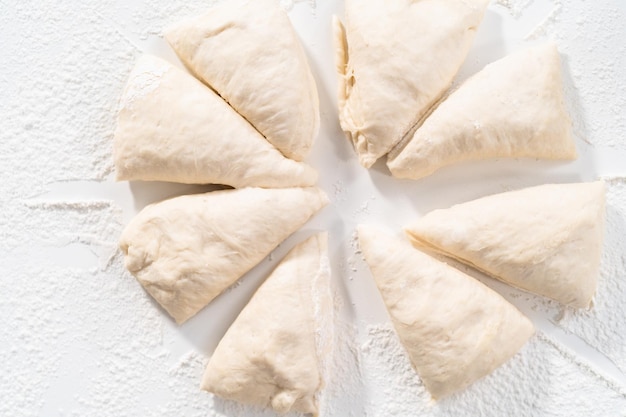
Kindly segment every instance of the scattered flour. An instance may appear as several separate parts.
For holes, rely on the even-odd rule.
[[[316,9],[316,0],[280,0],[280,3],[283,8],[288,11],[292,10],[296,3],[304,3],[309,5],[312,9]]]
[[[334,197],[333,200],[335,202],[343,202],[347,201],[346,191],[345,184],[342,180],[337,180],[332,184],[333,188],[333,192],[332,196]]]
[[[159,62],[158,65],[151,65],[150,67],[138,69],[136,68],[133,75],[134,84],[127,84],[124,92],[124,96],[120,103],[120,109],[125,108],[132,109],[135,101],[146,96],[159,87],[161,78],[172,67],[170,67],[164,63]]]
[[[107,22],[101,19],[94,12],[105,7],[105,2],[64,0],[35,4],[29,1],[9,0],[2,2],[0,17],[0,36],[3,40],[0,57],[3,66],[0,82],[3,127],[0,131],[0,173],[5,180],[1,188],[4,197],[9,199],[43,191],[48,183],[63,180],[104,179],[112,170],[111,139],[114,128],[118,98],[134,59],[136,50]]]
[[[120,93],[137,56],[161,40],[161,28],[180,19],[206,10],[215,0],[168,1],[60,0],[53,2],[3,0],[0,15],[0,58],[3,68],[0,78],[2,125],[0,132],[0,233],[0,298],[1,416],[124,416],[253,417],[275,415],[215,398],[197,388],[207,359],[206,346],[194,342],[191,330],[218,326],[208,315],[203,323],[178,328],[123,268],[123,258],[116,245],[124,223],[120,205],[108,200],[81,201],[82,195],[60,201],[34,199],[58,182],[93,181],[93,187],[110,178],[113,168],[111,148]],[[626,409],[625,395],[574,359],[548,337],[536,336],[514,359],[466,391],[440,403],[432,404],[390,327],[372,327],[360,338],[350,319],[337,322],[333,368],[325,394],[321,416],[411,416],[508,415],[515,409],[518,416],[614,415]],[[566,76],[570,91],[578,97],[574,121],[577,131],[597,147],[626,150],[624,109],[626,105],[626,30],[624,10],[607,2],[552,1],[555,10],[532,36],[556,39],[566,62]],[[625,281],[626,185],[619,180],[610,183],[607,240],[602,277],[594,311],[565,314],[559,324],[604,354],[626,373]],[[329,179],[336,200],[345,204],[347,221],[367,221],[390,214],[370,210],[371,197],[355,210],[350,200],[353,175]],[[358,266],[358,247],[354,234],[346,247],[348,266],[335,272],[336,280],[368,273]],[[515,18],[524,19],[531,0],[498,0]],[[556,316],[554,307],[520,294],[535,303],[538,314]],[[134,185],[135,209],[143,206],[138,195],[156,184]],[[288,9],[303,1],[322,10],[313,0],[284,0],[282,5]]]
[[[623,139],[626,128],[626,117],[623,111],[626,106],[626,42],[622,42],[626,37],[626,9],[618,4],[622,2],[604,0],[595,2],[554,0],[552,12],[544,20],[530,35],[544,41],[548,38],[555,40],[564,59],[565,83],[574,89],[576,112],[572,114],[577,133],[598,148],[610,148],[626,151],[626,143]],[[568,94],[568,100],[574,94]]]
[[[605,245],[603,255],[601,276],[593,308],[588,311],[578,311],[570,312],[560,323],[565,329],[582,338],[590,345],[611,359],[622,372],[626,375],[626,307],[626,179],[607,180],[607,216],[605,234]]]
[[[521,417],[542,415],[547,416],[576,416],[599,415],[613,416],[626,409],[626,394],[614,390],[609,383],[588,370],[575,364],[542,335],[535,335],[516,356],[485,378],[478,381],[465,390],[437,402],[433,401],[411,366],[408,358],[391,325],[369,326],[367,340],[361,345],[362,371],[365,378],[380,389],[369,393],[366,415],[403,417],[416,416],[498,416],[513,415]]]
[[[358,265],[360,260],[363,260],[362,252],[359,245],[358,234],[355,229],[352,233],[349,241],[350,251],[351,252],[348,257],[347,260],[348,265],[351,272],[358,272]]]
[[[370,213],[370,203],[371,203],[377,198],[373,195],[372,195],[362,203],[359,207],[354,210],[353,211],[353,218],[358,221],[363,219],[367,217]]]
[[[533,3],[533,0],[496,0],[495,4],[505,7],[510,13],[516,19],[521,17],[524,11],[527,7]]]
[[[559,17],[563,9],[563,4],[562,0],[553,0],[554,4],[553,8],[549,14],[526,36],[525,40],[533,40],[545,35],[548,31],[550,27],[554,25]]]

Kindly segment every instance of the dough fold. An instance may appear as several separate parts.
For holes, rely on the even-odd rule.
[[[279,264],[253,296],[221,340],[209,362],[202,381],[202,388],[225,398],[249,404],[272,408],[279,413],[294,411],[318,415],[318,396],[323,384],[325,373],[323,363],[332,352],[332,334],[333,306],[330,288],[330,269],[327,250],[327,233],[320,233],[295,246]]]
[[[438,252],[468,264],[502,281],[522,289],[548,297],[575,308],[589,308],[597,286],[603,241],[605,210],[605,187],[602,181],[587,183],[543,185],[489,196],[445,209],[436,210],[410,224],[405,230],[414,245]]]
[[[286,13],[280,6],[277,0],[230,0],[212,8],[205,14],[177,24],[165,30],[165,37],[184,64],[201,80],[211,87],[262,134],[271,143],[287,157],[300,161],[308,155],[320,125],[319,102],[317,88],[304,51]]]
[[[489,374],[515,354],[534,333],[534,328],[531,322],[512,305],[495,292],[476,280],[456,269],[412,247],[409,242],[397,238],[370,226],[360,226],[358,232],[360,245],[385,304],[400,340],[405,348],[414,367],[432,396],[439,399],[464,388],[475,381]]]
[[[353,142],[361,164],[369,169],[377,159],[390,151],[418,122],[450,86],[454,77],[465,59],[488,4],[489,0],[368,0],[366,7],[361,0],[345,0],[345,28],[336,18],[334,23],[337,71],[339,79],[339,116],[342,128]]]
[[[127,226],[120,239],[120,247],[125,255],[125,266],[166,311],[179,323],[186,321],[262,260],[279,244],[329,202],[327,196],[318,188],[265,189],[258,188],[244,188],[177,197],[147,206]]]
[[[286,158],[220,97],[192,76],[164,61],[154,56],[142,56],[131,73],[121,101],[115,138],[114,149],[117,180],[168,181],[172,182],[205,184],[210,183],[229,185],[238,188],[252,186],[272,188],[306,186],[314,185],[318,174],[308,165]]]
[[[387,164],[393,176],[400,178],[418,179],[429,175],[443,167],[464,161],[506,157],[512,158],[521,157],[547,159],[571,160],[577,157],[575,144],[572,135],[571,121],[565,108],[559,54],[554,44],[549,43],[515,53],[488,65],[481,71],[469,79],[439,105],[417,130],[408,144],[389,153]]]

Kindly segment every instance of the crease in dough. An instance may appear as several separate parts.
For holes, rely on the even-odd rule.
[[[342,128],[353,143],[361,164],[368,169],[377,159],[389,152],[423,117],[451,85],[453,79],[466,57],[489,2],[488,0],[369,0],[366,8],[359,0],[345,0],[345,27],[336,18],[333,24],[336,53],[335,58],[339,81],[339,116]]]
[[[286,158],[260,135],[255,129],[216,94],[192,76],[157,57],[147,55],[140,58],[130,76],[121,100],[114,142],[114,157],[118,180],[166,181],[184,183],[206,184],[210,183],[228,185],[238,188],[252,186],[272,188],[311,186],[317,182],[317,172],[308,165]]]
[[[333,316],[334,312],[330,284],[330,271],[327,244],[327,233],[323,232],[313,236],[294,247],[278,265],[256,292],[223,337],[209,361],[201,385],[203,389],[225,398],[248,404],[271,408],[280,413],[295,411],[317,415],[319,400],[326,374],[324,361],[332,352]]]
[[[359,243],[390,316],[399,338],[406,350],[412,364],[434,399],[440,399],[462,389],[490,373],[514,355],[534,333],[534,327],[528,319],[496,292],[462,272],[412,247],[409,242],[391,235],[375,227],[361,225],[358,229]]]
[[[567,113],[564,101],[560,58],[556,46],[551,42],[512,54],[488,65],[464,83],[436,108],[417,130],[404,147],[399,146],[389,153],[387,164],[393,176],[400,178],[417,179],[430,175],[439,169],[459,162],[502,157],[515,158],[519,157],[564,160],[576,159],[577,153],[572,134],[571,121]]]
[[[492,195],[445,209],[435,210],[409,225],[405,230],[414,246],[429,249],[470,265],[495,278],[514,286],[552,299],[575,308],[586,308],[590,306],[597,287],[600,265],[604,231],[605,207],[605,186],[601,180],[593,183],[553,184],[545,185]]]
[[[120,247],[125,255],[125,265],[153,298],[179,323],[186,321],[262,260],[278,245],[328,203],[328,198],[320,189],[312,187],[277,189],[249,188],[218,191],[202,194],[181,196],[147,206],[133,219],[123,232],[120,241]]]
[[[299,161],[308,155],[319,130],[320,119],[317,87],[302,46],[286,12],[281,8],[277,0],[231,0],[211,8],[204,14],[178,23],[165,30],[165,38],[189,70],[198,78],[212,88],[263,135],[272,144],[287,157]]]

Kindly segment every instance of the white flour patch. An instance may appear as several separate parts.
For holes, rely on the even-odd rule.
[[[626,374],[626,296],[626,179],[607,180],[607,216],[605,234],[605,242],[602,263],[601,275],[597,292],[594,301],[594,307],[588,311],[576,311],[569,314],[560,322],[561,326],[584,339],[590,345],[612,360],[621,371]]]
[[[564,60],[564,76],[566,85],[571,84],[569,88],[573,90],[568,98],[569,104],[576,106],[576,112],[572,114],[577,134],[597,147],[608,147],[626,151],[626,143],[623,139],[626,131],[626,118],[623,111],[626,106],[626,41],[626,9],[620,7],[617,1],[606,1],[594,2],[557,0],[553,2],[555,12],[558,8],[558,18],[554,19],[548,15],[544,25],[540,25],[536,34],[542,42],[548,39],[555,40]]]
[[[362,346],[363,373],[366,379],[382,389],[370,392],[367,415],[403,417],[416,416],[447,416],[474,415],[498,417],[508,415],[515,409],[516,416],[548,415],[553,416],[615,415],[616,410],[626,410],[626,395],[612,389],[609,383],[585,369],[578,367],[551,344],[536,335],[509,361],[488,376],[471,385],[468,389],[437,402],[433,401],[415,372],[391,325],[369,327],[369,338]]]
[[[545,35],[547,33],[551,26],[553,26],[559,17],[563,9],[563,5],[562,0],[553,0],[554,5],[552,9],[548,15],[526,36],[525,40],[533,40]]]
[[[209,10],[209,8],[224,0],[196,0],[183,2],[158,0],[150,2],[130,2],[115,5],[115,7],[102,7],[98,8],[100,14],[109,24],[113,26],[131,43],[138,49],[150,48],[155,38],[162,38],[163,31],[167,26],[192,16],[197,16]]]
[[[3,67],[0,83],[2,94],[2,128],[0,132],[0,172],[5,180],[0,188],[5,197],[25,196],[43,191],[48,183],[63,180],[102,180],[112,171],[111,140],[115,125],[115,112],[121,90],[133,61],[133,47],[105,21],[93,12],[103,7],[102,2],[91,1],[81,2],[66,0],[39,4],[9,0],[0,13],[0,38],[4,39],[0,57]]]
[[[513,17],[517,19],[521,17],[525,9],[533,3],[533,0],[496,0],[495,4],[505,7]]]
[[[161,344],[163,317],[134,279],[123,273],[119,257],[115,267],[106,271],[32,266],[7,265],[5,260],[1,266],[6,275],[0,283],[0,291],[5,294],[11,291],[12,297],[2,304],[3,324],[0,328],[0,338],[7,349],[0,350],[3,372],[13,378],[0,380],[0,391],[6,394],[0,406],[0,415],[23,416],[84,415],[87,409],[92,416],[136,416],[142,397],[166,383],[165,365],[168,354]]]
[[[353,212],[353,217],[356,222],[360,221],[367,217],[370,213],[370,204],[377,198],[373,195],[367,199],[360,204],[358,208],[356,208]]]
[[[74,201],[17,200],[3,205],[0,215],[0,225],[3,237],[0,241],[0,253],[8,259],[13,259],[15,263],[57,266],[81,266],[85,268],[105,268],[117,251],[117,242],[122,229],[122,211],[109,201],[90,201],[86,202]]]
[[[349,242],[350,254],[347,259],[347,263],[351,272],[357,272],[359,264],[364,260],[360,247],[358,238],[358,234],[356,230],[354,230],[351,235]]]
[[[307,4],[313,9],[317,8],[316,7],[316,0],[280,0],[280,3],[283,8],[287,11],[291,11],[296,4],[301,3]]]
[[[125,108],[132,109],[134,102],[139,99],[143,98],[158,88],[162,78],[171,67],[162,62],[156,61],[157,65],[153,67],[133,70],[134,74],[130,74],[133,78],[133,83],[126,86],[123,98],[120,103],[120,109]]]
[[[348,201],[347,200],[345,184],[342,180],[336,180],[332,185],[333,189],[332,200],[337,203],[344,202]]]

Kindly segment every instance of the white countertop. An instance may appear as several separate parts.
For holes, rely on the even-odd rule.
[[[274,251],[272,255],[185,325],[177,327],[126,271],[116,244],[124,225],[146,204],[179,194],[202,191],[207,187],[154,183],[114,183],[111,151],[117,101],[134,60],[144,51],[177,60],[159,34],[164,25],[203,10],[213,2],[207,0],[43,1],[0,0],[0,160],[2,207],[0,211],[0,312],[3,318],[0,328],[0,416],[269,416],[274,414],[237,405],[198,390],[204,363],[233,319],[269,271],[294,245],[317,230],[329,230],[333,279],[341,305],[334,377],[329,381],[322,416],[626,416],[626,182],[615,178],[626,175],[626,3],[619,0],[501,0],[491,3],[459,81],[496,59],[532,43],[555,40],[563,58],[567,100],[572,115],[580,158],[572,163],[519,160],[503,160],[462,164],[417,182],[394,180],[380,162],[369,172],[361,167],[338,125],[330,15],[342,13],[342,1],[298,1],[290,5],[290,16],[308,52],[321,97],[322,127],[309,163],[320,171],[320,185],[331,197],[331,205]],[[607,234],[601,281],[592,312],[562,311],[558,305],[479,276],[529,316],[540,332],[507,364],[458,395],[433,405],[391,331],[380,296],[357,249],[353,230],[357,223],[377,222],[397,231],[410,220],[429,211],[496,192],[553,182],[584,181],[608,177]]]

